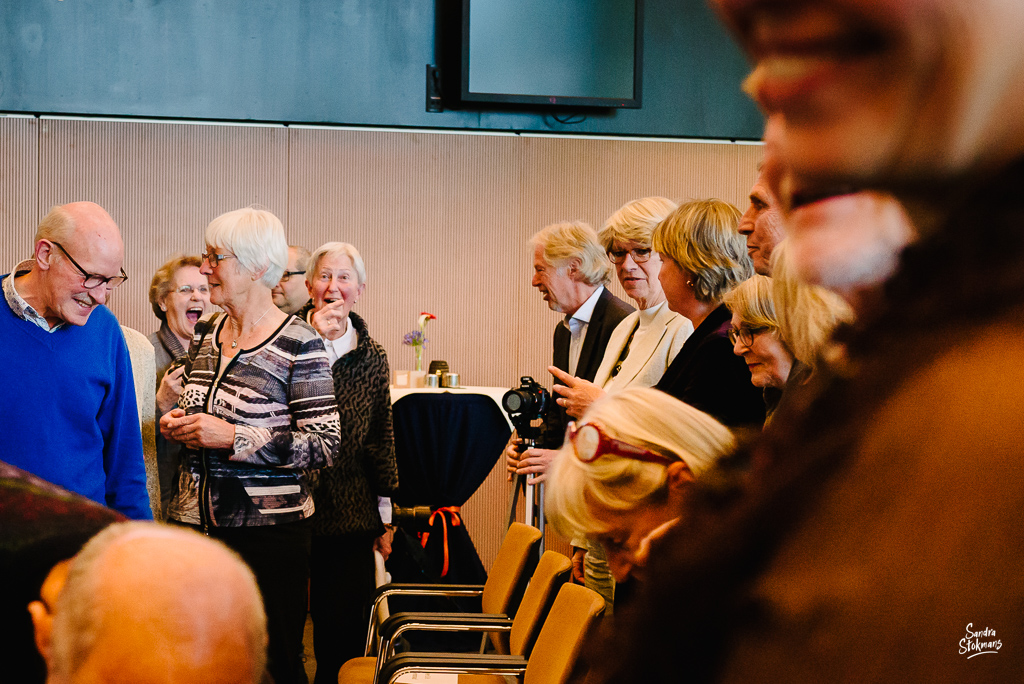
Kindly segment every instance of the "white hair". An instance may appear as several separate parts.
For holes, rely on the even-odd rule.
[[[270,211],[253,207],[248,207],[224,213],[213,220],[205,230],[205,241],[210,247],[227,249],[236,257],[241,267],[252,275],[263,271],[260,281],[269,288],[275,287],[286,269],[288,261],[288,246],[283,226],[279,218]]]
[[[334,241],[326,243],[317,248],[309,259],[305,277],[307,283],[312,284],[322,260],[329,256],[346,256],[350,258],[357,276],[358,284],[363,286],[366,281],[366,272],[364,262],[358,250],[352,244]]]

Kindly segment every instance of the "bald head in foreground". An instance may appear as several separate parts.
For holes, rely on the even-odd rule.
[[[188,530],[148,523],[124,523],[112,525],[92,539],[66,567],[58,566],[44,585],[40,600],[29,605],[36,631],[36,642],[48,665],[48,684],[92,684],[122,682],[141,684],[256,684],[263,678],[267,637],[263,604],[252,573],[240,558],[220,543]],[[60,575],[66,573],[66,581],[60,590]]]

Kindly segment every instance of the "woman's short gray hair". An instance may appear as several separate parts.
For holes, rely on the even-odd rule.
[[[557,269],[565,268],[574,260],[579,261],[579,271],[585,283],[592,286],[608,284],[613,271],[605,250],[601,246],[597,234],[590,225],[581,221],[550,224],[531,237],[531,244],[541,247],[546,261]]]
[[[213,220],[205,230],[205,241],[210,247],[227,249],[235,256],[243,269],[253,275],[263,272],[259,280],[269,288],[275,287],[286,269],[288,260],[288,246],[283,226],[279,218],[270,211],[253,207],[248,207],[224,213]]]
[[[609,217],[599,233],[599,240],[606,252],[610,252],[615,241],[622,243],[633,242],[649,246],[654,229],[679,205],[665,197],[653,196],[631,201],[625,204]]]
[[[326,243],[317,248],[310,257],[305,275],[306,282],[311,285],[319,269],[320,263],[326,256],[346,256],[350,258],[357,276],[359,286],[366,284],[366,272],[364,262],[358,250],[349,243],[335,241]]]
[[[590,463],[580,461],[568,439],[555,457],[546,487],[545,498],[548,518],[558,533],[569,538],[581,532],[589,536],[596,536],[606,531],[606,524],[591,511],[594,504],[612,513],[632,510],[661,501],[667,494],[667,469],[665,465],[630,459],[612,454],[604,455]],[[628,388],[606,396],[594,403],[583,416],[580,423],[597,422],[607,435],[684,462],[696,477],[711,467],[717,459],[735,449],[735,440],[730,430],[710,416],[654,388]]]
[[[162,310],[160,305],[171,291],[171,282],[175,274],[180,268],[188,266],[201,268],[203,263],[200,257],[191,255],[185,256],[179,255],[173,257],[158,268],[153,277],[149,291],[149,299],[153,312],[161,322],[165,322],[167,318],[166,312]]]
[[[652,237],[652,246],[655,251],[670,258],[692,274],[695,297],[699,302],[716,303],[730,290],[753,275],[753,264],[747,252],[745,237],[737,231],[741,213],[735,206],[717,199],[684,202],[656,228]]]
[[[833,331],[839,324],[852,322],[855,318],[853,310],[841,296],[820,286],[809,284],[799,279],[791,263],[789,254],[788,240],[783,240],[772,252],[773,293],[781,335],[785,339],[795,358],[813,369],[820,358],[830,356],[828,345]]]

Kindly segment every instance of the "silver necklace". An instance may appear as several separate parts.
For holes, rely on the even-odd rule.
[[[274,307],[270,306],[252,325],[250,331],[254,330],[259,323]],[[239,333],[236,337],[231,343],[231,348],[233,349],[237,348],[239,339],[242,335],[241,326],[240,327]]]

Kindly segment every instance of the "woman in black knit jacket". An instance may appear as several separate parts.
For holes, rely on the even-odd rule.
[[[313,252],[306,278],[312,301],[296,314],[311,324],[322,336],[330,359],[342,433],[339,454],[355,454],[354,458],[337,459],[339,465],[321,470],[314,497],[317,508],[312,520],[312,537],[310,610],[314,625],[314,650],[317,666],[314,684],[336,682],[340,666],[349,658],[362,655],[371,597],[375,587],[373,548],[389,549],[390,539],[378,507],[378,497],[392,496],[398,489],[389,388],[389,367],[384,349],[369,336],[365,322],[350,310],[365,290],[365,266],[357,250],[347,243],[329,242]]]

